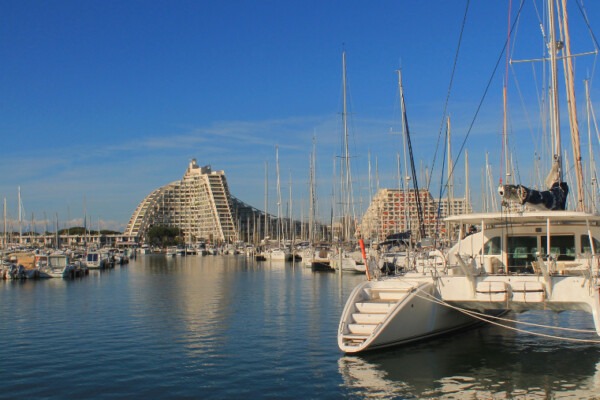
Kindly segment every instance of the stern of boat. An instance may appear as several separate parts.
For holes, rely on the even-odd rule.
[[[433,285],[429,282],[416,282],[400,280],[384,280],[382,281],[367,281],[357,286],[350,295],[341,317],[338,333],[338,345],[341,350],[347,353],[353,353],[394,344],[403,339],[405,332],[396,332],[395,326],[389,327],[390,323],[402,308],[412,300],[419,290],[426,290]]]

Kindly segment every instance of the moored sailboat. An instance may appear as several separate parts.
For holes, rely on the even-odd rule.
[[[501,185],[499,192],[507,209],[514,202],[525,208],[518,211],[449,216],[446,220],[450,225],[457,226],[460,239],[444,253],[428,249],[413,254],[407,264],[410,268],[395,275],[367,281],[358,285],[350,295],[341,317],[338,332],[338,345],[342,351],[350,353],[382,348],[426,339],[484,322],[496,321],[499,316],[509,311],[545,310],[559,312],[569,310],[583,311],[591,314],[596,333],[600,336],[600,216],[583,210],[582,172],[578,170],[577,211],[566,210],[568,186],[563,178],[562,153],[560,146],[560,127],[556,73],[558,53],[570,46],[556,40],[554,2],[549,0],[547,5],[550,24],[547,46],[552,73],[550,96],[552,105],[553,163],[545,191],[536,191],[523,185]],[[560,37],[567,37],[566,4],[563,0],[560,26],[565,30]],[[573,139],[575,169],[581,169],[578,139]],[[567,51],[561,56],[566,65],[570,62],[571,54]],[[572,127],[575,121],[571,118],[571,135],[578,135],[578,129]],[[572,90],[568,89],[570,106],[574,105]],[[475,233],[467,229],[473,226],[480,227]],[[570,75],[566,85],[572,85],[573,79]],[[565,67],[567,75],[573,72]]]

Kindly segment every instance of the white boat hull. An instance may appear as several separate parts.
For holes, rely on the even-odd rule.
[[[410,273],[405,275],[377,281],[367,281],[357,286],[348,299],[341,319],[338,334],[338,344],[341,350],[348,353],[364,351],[426,339],[486,321],[486,316],[500,315],[508,311],[521,312],[529,310],[545,310],[558,312],[568,310],[579,310],[592,314],[596,330],[600,336],[600,287],[584,275],[578,276],[557,275],[544,277],[532,274],[508,275],[487,275],[471,276],[449,275],[432,277],[422,273]]]
[[[273,261],[291,261],[293,256],[290,252],[276,249],[277,250],[273,250],[266,252],[267,258]]]
[[[439,305],[431,301],[429,296],[439,297],[432,282],[425,280],[390,279],[379,281],[368,281],[356,287],[350,296],[341,318],[338,335],[338,345],[343,352],[352,353],[409,343],[430,338],[474,325],[481,321],[453,309]]]
[[[345,256],[340,259],[339,257],[335,257],[330,260],[333,268],[339,270],[347,272],[360,273],[364,274],[366,271],[366,267],[364,263],[358,262],[354,259],[350,257]]]

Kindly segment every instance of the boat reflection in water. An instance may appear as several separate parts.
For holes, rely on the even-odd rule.
[[[363,398],[518,398],[537,399],[558,398],[597,399],[600,393],[600,347],[593,343],[577,343],[542,339],[502,328],[489,326],[484,328],[410,346],[350,356],[342,356],[338,362],[339,371],[347,388],[350,392]],[[588,324],[578,324],[590,318],[585,313],[575,312],[566,312],[555,318],[568,319],[570,325],[582,325],[586,329],[594,329]],[[529,319],[538,323],[548,324],[543,313],[529,313],[517,317],[521,321]],[[578,335],[579,339],[595,341],[595,333]]]

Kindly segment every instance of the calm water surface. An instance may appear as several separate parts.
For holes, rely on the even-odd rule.
[[[146,399],[239,398],[396,398],[493,399],[600,398],[600,345],[568,343],[534,337],[492,326],[416,345],[357,356],[346,356],[337,349],[336,334],[339,317],[351,289],[365,277],[347,274],[315,273],[303,266],[280,263],[258,263],[240,256],[195,256],[169,259],[160,255],[139,256],[127,266],[101,272],[92,271],[88,277],[78,280],[0,281],[0,370],[2,399],[33,398],[142,398]],[[527,313],[518,317],[545,324],[567,324],[586,329],[594,328],[590,315],[577,313]]]

